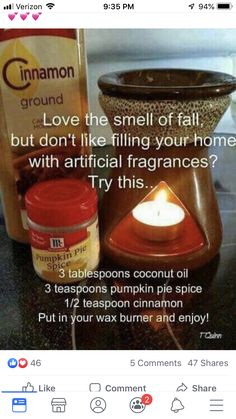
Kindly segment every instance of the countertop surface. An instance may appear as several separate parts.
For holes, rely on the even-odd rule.
[[[184,307],[184,314],[202,314],[209,313],[209,321],[203,324],[160,323],[156,325],[151,323],[139,324],[87,324],[79,323],[74,330],[69,324],[54,322],[38,323],[38,312],[44,312],[49,315],[53,313],[64,313],[70,314],[73,310],[65,308],[65,300],[67,295],[59,294],[53,295],[45,293],[45,282],[39,279],[33,270],[30,247],[13,241],[7,237],[2,216],[0,216],[0,270],[1,274],[0,295],[0,349],[96,349],[235,349],[236,345],[235,329],[236,325],[236,186],[235,157],[233,148],[213,149],[219,158],[213,173],[222,220],[224,232],[223,243],[219,254],[207,265],[201,269],[190,274],[187,282],[203,286],[204,293],[199,296],[185,296]],[[205,331],[218,334],[221,338],[213,339],[200,338],[200,334]],[[108,262],[102,261],[101,269],[117,269]],[[83,314],[82,310],[78,309],[76,314]],[[111,151],[108,146],[106,153]],[[96,296],[97,299],[105,297]]]

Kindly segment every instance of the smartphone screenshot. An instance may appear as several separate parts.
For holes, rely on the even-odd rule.
[[[0,325],[0,418],[108,418],[182,418],[231,419],[235,416],[236,284],[236,48],[235,2],[193,2],[168,0],[164,3],[136,0],[124,2],[91,1],[86,3],[34,1],[24,2],[2,0],[0,7]]]

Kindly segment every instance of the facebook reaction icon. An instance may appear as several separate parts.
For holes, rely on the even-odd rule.
[[[10,358],[8,361],[8,367],[11,368],[16,368],[18,365],[18,361],[14,358]]]
[[[12,412],[15,413],[25,413],[27,410],[27,400],[24,398],[13,398],[12,401]]]

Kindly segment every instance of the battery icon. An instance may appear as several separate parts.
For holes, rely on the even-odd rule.
[[[220,10],[229,10],[234,6],[230,3],[217,3],[217,9]]]

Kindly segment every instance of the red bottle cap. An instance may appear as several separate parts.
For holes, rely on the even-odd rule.
[[[96,191],[88,182],[75,179],[60,179],[41,182],[36,184],[27,191],[25,198],[26,207],[28,218],[35,223],[47,227],[66,227],[71,226],[85,222],[92,218],[97,211],[97,202],[98,200]]]

